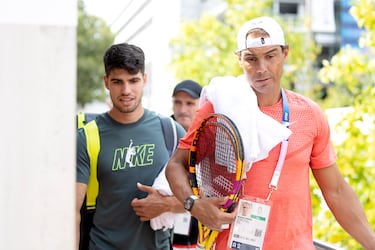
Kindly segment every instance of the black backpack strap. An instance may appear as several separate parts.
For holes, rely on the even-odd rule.
[[[166,145],[169,155],[170,157],[176,148],[178,143],[177,142],[177,133],[176,126],[174,121],[171,117],[167,117],[159,115],[159,118],[161,122],[163,132]]]

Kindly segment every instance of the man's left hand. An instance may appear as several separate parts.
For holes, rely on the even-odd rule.
[[[138,189],[144,192],[148,193],[147,197],[140,199],[136,198],[132,200],[131,205],[136,214],[139,216],[141,221],[148,221],[155,217],[159,216],[161,213],[169,211],[168,208],[169,207],[166,201],[166,197],[161,195],[158,191],[150,186],[144,185],[137,183]]]

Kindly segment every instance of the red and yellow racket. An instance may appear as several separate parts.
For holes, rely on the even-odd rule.
[[[221,210],[227,212],[231,212],[234,208],[238,201],[238,198],[242,184],[244,168],[244,155],[242,141],[239,133],[234,123],[225,115],[215,113],[210,115],[203,120],[196,132],[190,149],[189,158],[190,183],[194,194],[199,197],[230,197]],[[198,221],[199,236],[198,236],[197,249],[203,249],[208,250],[212,248],[219,232],[210,229]]]

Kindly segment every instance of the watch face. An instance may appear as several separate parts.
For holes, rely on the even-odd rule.
[[[184,208],[189,211],[191,211],[192,207],[194,203],[194,199],[190,197],[186,199],[184,203]]]

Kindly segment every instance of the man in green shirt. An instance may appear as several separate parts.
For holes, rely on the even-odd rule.
[[[118,249],[171,249],[170,234],[168,230],[153,230],[150,226],[150,220],[164,212],[180,212],[184,210],[180,202],[172,196],[163,196],[156,190],[151,187],[155,179],[166,164],[169,158],[160,121],[158,115],[142,106],[142,98],[143,90],[147,83],[147,75],[145,71],[145,60],[143,51],[137,46],[124,43],[111,46],[104,55],[104,64],[105,68],[104,83],[109,92],[113,105],[110,111],[97,116],[96,121],[99,130],[100,142],[100,150],[97,163],[97,177],[99,185],[99,191],[96,203],[96,210],[90,235],[89,249],[113,250]],[[90,172],[90,159],[86,147],[86,139],[84,131],[80,129],[77,135],[77,159],[76,210],[77,218],[76,223],[77,241],[76,246],[78,250],[79,238],[80,209],[86,193]],[[183,128],[176,122],[177,138],[182,137],[185,133]]]

